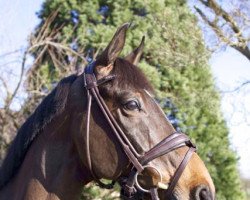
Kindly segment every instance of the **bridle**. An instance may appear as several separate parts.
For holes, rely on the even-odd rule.
[[[94,172],[92,166],[90,150],[89,144],[90,120],[92,100],[94,99],[101,110],[113,132],[113,133],[118,140],[121,147],[127,156],[132,166],[129,176],[124,179],[121,184],[122,190],[122,195],[128,199],[133,198],[137,191],[145,192],[150,193],[153,200],[158,200],[158,188],[154,187],[147,190],[141,187],[138,182],[137,178],[138,174],[142,173],[145,169],[149,168],[153,168],[159,175],[162,178],[161,172],[154,167],[149,164],[149,162],[159,157],[177,149],[181,147],[186,146],[190,148],[188,150],[173,176],[169,185],[167,189],[167,196],[171,196],[175,187],[185,168],[193,154],[196,150],[196,146],[191,142],[188,136],[180,132],[175,132],[170,135],[164,139],[144,154],[140,155],[135,149],[109,110],[105,102],[99,92],[98,86],[108,82],[116,78],[116,75],[109,75],[97,81],[94,72],[95,61],[86,67],[83,74],[85,87],[87,92],[87,108],[86,131],[86,146],[87,166],[91,173],[94,179],[100,187],[111,189],[115,182],[114,181],[110,184],[105,184],[101,182]]]

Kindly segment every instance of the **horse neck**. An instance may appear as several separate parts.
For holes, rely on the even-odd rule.
[[[78,159],[78,155],[76,151],[71,137],[69,121],[69,117],[66,111],[45,127],[44,131],[35,140],[27,153],[22,165],[14,179],[9,185],[6,190],[7,196],[16,194],[17,196],[11,199],[20,199],[20,195],[25,199],[44,199],[55,199],[59,200],[74,199],[79,199],[82,186],[88,183],[90,179],[87,172],[80,165]],[[0,199],[2,199],[0,193]]]

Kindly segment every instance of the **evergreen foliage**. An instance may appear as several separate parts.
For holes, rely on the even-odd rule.
[[[236,167],[237,160],[234,152],[229,148],[228,131],[227,127],[220,110],[220,98],[216,90],[210,69],[208,65],[208,59],[209,55],[204,46],[200,31],[195,18],[190,12],[184,0],[133,0],[87,0],[83,1],[77,0],[55,0],[51,1],[47,0],[38,15],[43,21],[47,18],[51,12],[58,9],[59,13],[54,23],[56,26],[64,25],[60,33],[59,40],[76,50],[80,47],[84,49],[83,55],[89,60],[93,59],[96,52],[100,51],[105,47],[115,31],[117,27],[126,22],[134,22],[127,35],[126,45],[123,51],[123,55],[127,54],[138,45],[143,35],[146,36],[146,43],[143,57],[139,65],[149,78],[156,89],[156,93],[170,120],[175,126],[190,135],[198,147],[198,152],[207,165],[216,186],[218,200],[239,200],[244,199],[240,184],[239,177]],[[58,69],[54,66],[48,60],[44,60],[42,67],[38,69],[40,74],[49,80],[46,86],[50,90],[49,84],[60,79],[60,73],[56,73]]]

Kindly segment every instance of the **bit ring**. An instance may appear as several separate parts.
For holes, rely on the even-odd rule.
[[[139,172],[137,171],[135,175],[135,184],[137,188],[138,189],[143,192],[148,193],[150,193],[150,190],[148,190],[142,187],[138,182],[138,178]],[[143,166],[143,172],[146,168],[150,168],[153,169],[158,173],[160,178],[160,182],[162,182],[162,174],[160,172],[157,168],[150,165],[147,165]]]

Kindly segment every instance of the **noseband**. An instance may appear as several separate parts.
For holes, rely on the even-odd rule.
[[[146,192],[150,193],[153,200],[159,200],[157,189],[159,188],[155,187],[148,190],[142,188],[139,184],[137,180],[137,176],[141,173],[147,168],[152,168],[156,170],[160,177],[162,177],[161,173],[154,167],[150,166],[149,162],[159,157],[177,149],[181,147],[186,146],[190,148],[188,150],[173,176],[167,190],[167,196],[171,195],[178,181],[190,159],[193,153],[196,149],[195,145],[191,142],[187,135],[179,132],[175,132],[170,135],[164,139],[147,152],[145,154],[141,155],[137,152],[109,110],[105,102],[101,96],[99,92],[98,86],[114,79],[115,79],[115,75],[109,75],[97,81],[94,73],[94,69],[95,63],[93,62],[86,67],[83,74],[85,87],[87,91],[87,97],[88,101],[87,108],[86,133],[86,152],[88,169],[89,169],[94,179],[98,184],[100,186],[106,188],[112,188],[114,182],[111,184],[103,184],[95,174],[92,167],[89,143],[90,120],[91,110],[91,106],[93,98],[94,98],[105,117],[115,136],[118,140],[123,150],[127,156],[132,166],[129,176],[124,179],[121,184],[122,190],[123,195],[128,199],[133,198],[137,191]]]

